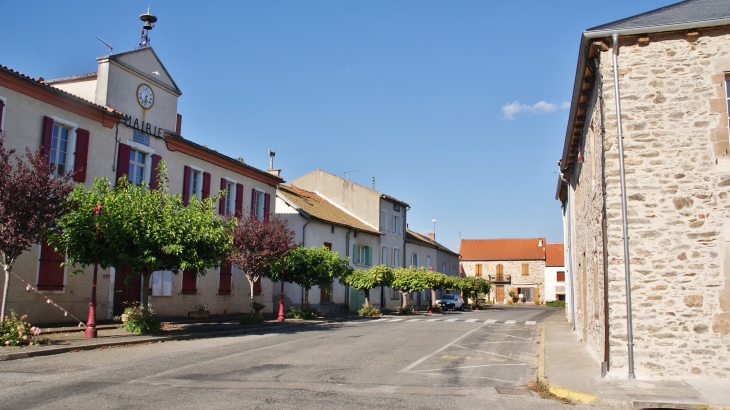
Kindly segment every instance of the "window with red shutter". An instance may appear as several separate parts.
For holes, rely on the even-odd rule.
[[[235,212],[235,217],[240,217],[242,216],[243,204],[243,196],[244,188],[243,184],[238,183],[236,186]]]
[[[54,121],[51,117],[44,116],[42,136],[41,145],[43,149],[43,154],[45,158],[46,164],[50,166],[50,159],[52,143],[52,137]]]
[[[270,210],[270,195],[271,194],[267,193],[264,196],[264,220],[267,221],[269,220]]]
[[[202,199],[206,199],[206,198],[210,197],[211,173],[205,172],[203,174]]]
[[[226,196],[219,199],[219,215],[225,215],[226,202],[229,197],[230,197],[231,193],[229,192],[228,191]],[[225,178],[221,178],[220,185],[220,191],[222,191],[226,190],[227,185],[227,181]]]
[[[130,158],[131,147],[128,145],[119,142],[116,175],[116,179],[115,184],[121,178],[128,174]]]
[[[73,180],[77,182],[86,182],[87,166],[87,162],[89,146],[90,134],[88,130],[81,129],[77,129],[76,147],[74,157],[74,173]]]
[[[221,295],[230,295],[231,293],[232,271],[232,267],[230,261],[224,259],[220,268],[219,291],[218,293]]]
[[[192,169],[188,166],[184,166],[183,188],[182,189],[182,197],[184,205],[187,206],[189,202],[190,192],[190,178]]]
[[[262,293],[261,278],[258,279],[258,280],[254,282],[253,294],[256,295],[261,295]]]
[[[41,254],[39,262],[39,271],[37,287],[40,290],[50,290],[55,291],[60,290],[64,290],[64,282],[65,276],[64,271],[64,267],[60,266],[65,260],[65,255],[58,252],[43,239],[41,246]]]
[[[0,131],[1,133],[4,129],[3,118],[4,118],[5,104],[3,100],[1,98],[0,101]]]
[[[197,294],[197,276],[196,272],[192,270],[187,269],[183,271],[182,288],[182,294]]]
[[[564,282],[565,280],[565,272],[563,271],[558,271],[557,274],[557,282]]]
[[[158,173],[157,169],[162,157],[154,153],[151,157],[151,168],[149,185],[150,189],[155,189],[159,188]]]
[[[324,242],[324,246],[328,248],[331,252],[332,248],[332,243],[326,242]]]
[[[254,187],[254,189],[252,189],[251,201],[250,214],[252,216],[258,216],[257,211],[257,191]]]

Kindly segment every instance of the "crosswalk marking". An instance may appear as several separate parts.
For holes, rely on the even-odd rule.
[[[380,319],[374,320],[371,322],[378,322],[387,321],[390,319],[382,318]]]
[[[411,320],[406,320],[406,322],[411,322],[420,321],[423,319],[409,319]]]
[[[445,320],[445,322],[454,322],[460,320],[458,319],[449,319]]]
[[[469,319],[465,320],[465,322],[476,322],[479,320],[477,319]]]
[[[536,321],[526,321],[525,324],[528,325],[536,325]]]
[[[401,318],[397,318],[395,319],[389,320],[389,322],[395,322],[402,321],[405,319]]]
[[[439,319],[429,319],[425,321],[429,322],[433,322],[441,320]]]
[[[417,322],[421,321],[428,322],[450,322],[448,323],[459,322],[467,323],[484,322],[487,324],[495,324],[518,325],[523,324],[533,326],[537,324],[537,321],[530,321],[520,322],[513,320],[500,321],[496,319],[461,318],[448,318],[444,317],[432,318],[410,318],[405,317],[401,318],[387,317],[373,320],[357,320],[352,323],[362,323],[385,322]]]
[[[485,322],[487,323],[495,323],[498,321],[494,319],[490,319]]]
[[[509,320],[504,322],[506,324],[514,324],[517,322],[514,320]]]

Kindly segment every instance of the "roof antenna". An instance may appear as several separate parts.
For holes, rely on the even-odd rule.
[[[153,29],[154,27],[153,23],[157,22],[157,17],[150,13],[151,8],[152,7],[148,6],[148,10],[146,14],[140,15],[140,20],[144,22],[141,32],[141,40],[137,48],[140,49],[150,47],[150,40],[148,36],[149,30]]]
[[[360,170],[358,168],[357,170],[352,170],[343,172],[345,175],[347,180],[348,179],[349,181],[349,173],[356,172]]]
[[[111,44],[97,36],[92,36],[104,45],[109,48],[110,52],[110,54],[113,54],[113,47]]]

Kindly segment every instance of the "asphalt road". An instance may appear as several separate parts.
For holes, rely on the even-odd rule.
[[[536,378],[540,322],[557,310],[536,308],[506,308],[506,309],[389,319],[355,321],[233,337],[161,343],[0,362],[0,409],[37,408],[155,408],[197,409],[202,408],[351,409],[367,408],[430,409],[533,409],[578,408],[541,398],[525,390],[524,385]]]

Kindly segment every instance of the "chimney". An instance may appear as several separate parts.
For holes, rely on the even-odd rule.
[[[267,172],[277,177],[280,177],[281,171],[281,169],[274,169],[274,163],[273,165],[275,155],[274,151],[269,150],[270,164],[269,168]]]
[[[372,177],[372,189],[375,190],[375,177]]]
[[[435,241],[435,232],[429,232],[428,235],[429,238],[433,241]]]
[[[543,246],[543,242],[542,238],[539,238],[538,243],[538,247],[542,247]]]
[[[178,113],[176,116],[175,133],[179,136],[181,135],[182,115]]]

